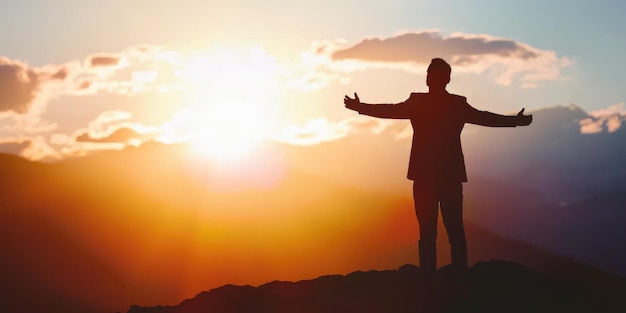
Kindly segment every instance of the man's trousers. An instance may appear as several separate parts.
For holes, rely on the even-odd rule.
[[[441,211],[444,225],[448,235],[451,248],[451,260],[452,266],[459,269],[463,269],[467,268],[467,248],[463,223],[463,205],[462,182],[431,184],[414,181],[413,190],[415,208],[420,230],[419,250],[420,262],[420,268],[430,271],[435,271],[437,266],[436,249],[437,223],[439,208]]]

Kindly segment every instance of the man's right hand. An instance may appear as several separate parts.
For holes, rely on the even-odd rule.
[[[352,110],[357,110],[358,106],[361,104],[360,101],[360,100],[356,92],[354,94],[354,98],[350,98],[349,96],[345,95],[344,100],[345,107]]]

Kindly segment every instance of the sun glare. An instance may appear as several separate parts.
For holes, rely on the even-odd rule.
[[[269,126],[261,113],[256,110],[249,103],[231,102],[227,102],[195,113],[193,125],[189,125],[191,129],[189,140],[193,154],[211,158],[216,158],[222,161],[229,161],[236,160],[245,156],[251,151],[260,143],[267,138],[269,130]]]
[[[187,115],[181,122],[186,125],[179,125],[188,132],[186,136],[192,148],[192,154],[224,161],[236,160],[245,156],[269,135],[273,114],[272,106],[277,87],[276,78],[278,67],[274,60],[259,47],[246,52],[232,50],[218,49],[204,55],[198,55],[187,60],[187,68],[180,73],[197,92]]]

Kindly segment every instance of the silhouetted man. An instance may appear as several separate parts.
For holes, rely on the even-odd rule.
[[[451,247],[452,267],[464,270],[467,266],[467,249],[462,216],[463,197],[462,192],[462,183],[467,181],[465,165],[461,146],[460,135],[465,123],[496,127],[512,127],[529,125],[532,121],[532,115],[523,115],[524,108],[515,116],[504,116],[485,111],[479,111],[468,104],[465,97],[447,93],[446,87],[450,80],[451,66],[441,58],[434,58],[428,68],[426,83],[429,88],[429,93],[412,93],[406,101],[396,104],[371,104],[361,103],[356,92],[353,99],[345,95],[344,101],[346,108],[357,111],[358,113],[381,118],[410,119],[414,131],[407,178],[413,181],[413,192],[415,208],[420,230],[419,251],[421,268],[430,271],[436,271],[436,241],[438,212],[440,208]]]

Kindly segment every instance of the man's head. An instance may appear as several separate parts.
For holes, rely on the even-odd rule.
[[[440,58],[432,59],[427,71],[427,85],[431,91],[438,91],[445,90],[446,85],[450,82],[451,68],[447,62]]]

